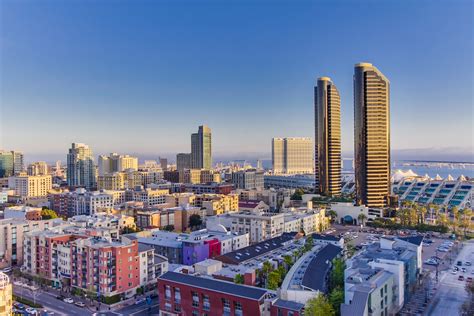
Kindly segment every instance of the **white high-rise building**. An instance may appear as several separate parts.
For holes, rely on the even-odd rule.
[[[96,171],[94,163],[93,153],[91,149],[87,145],[80,143],[73,143],[71,147],[67,156],[67,182],[70,187],[84,187],[87,189],[96,188]]]
[[[98,164],[99,176],[102,176],[106,174],[116,172],[120,172],[124,171],[128,169],[138,170],[138,158],[127,155],[120,155],[116,153],[112,153],[108,156],[103,155],[99,156]]]
[[[314,169],[313,158],[313,148],[312,139],[307,137],[293,137],[289,138],[272,138],[272,156],[273,170],[274,174],[312,174]]]

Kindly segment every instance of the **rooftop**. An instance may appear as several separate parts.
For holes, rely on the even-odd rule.
[[[174,272],[167,272],[161,276],[160,276],[158,280],[165,280],[178,283],[189,286],[200,288],[207,290],[214,291],[220,293],[224,293],[250,299],[256,300],[260,300],[267,294],[267,290],[255,287],[240,285],[230,282],[215,279],[207,278],[200,277],[191,275]]]
[[[285,245],[289,241],[294,239],[297,233],[295,231],[290,233],[284,233],[280,236],[240,249],[220,256],[215,259],[226,263],[233,264],[239,264],[246,261],[273,251]]]

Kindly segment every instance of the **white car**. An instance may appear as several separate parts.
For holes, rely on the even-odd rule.
[[[456,270],[452,270],[451,273],[455,275],[455,273],[456,275],[458,271]]]
[[[73,303],[74,303],[73,299],[71,298],[66,298],[62,300],[66,303],[72,304]]]
[[[37,315],[37,311],[33,308],[30,307],[25,310],[28,314],[33,315]]]
[[[74,304],[79,307],[85,307],[85,304],[83,302],[77,301],[79,302],[75,302]]]

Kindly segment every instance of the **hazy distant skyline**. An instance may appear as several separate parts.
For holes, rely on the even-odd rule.
[[[356,62],[371,62],[387,76],[391,83],[391,144],[394,158],[473,161],[474,149],[473,111],[473,2],[460,1],[329,1],[297,2],[237,1],[233,2],[201,1],[2,1],[0,39],[0,149],[17,149],[33,156],[65,156],[71,142],[82,142],[91,146],[95,156],[110,152],[163,156],[190,151],[190,135],[203,123],[212,128],[214,157],[270,157],[272,137],[314,137],[313,90],[317,77],[329,75],[341,93],[342,136],[343,156],[351,156],[353,148],[353,67]]]

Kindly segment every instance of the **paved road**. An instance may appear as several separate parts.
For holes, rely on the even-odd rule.
[[[35,299],[33,296],[33,292],[29,290],[14,286],[13,291],[15,295],[23,297],[28,299],[32,301],[36,300],[37,303],[41,303],[47,310],[55,312],[55,314],[60,315],[75,315],[79,316],[84,315],[92,315],[93,313],[86,308],[81,308],[74,305],[66,303],[61,300],[57,299],[53,294],[47,292],[41,291],[35,292]]]
[[[466,281],[459,281],[458,279],[459,275],[464,275],[465,278],[474,276],[472,273],[474,266],[467,267],[462,265],[467,268],[467,273],[458,273],[454,275],[451,273],[451,269],[441,272],[440,282],[437,286],[438,288],[435,296],[433,300],[433,304],[426,315],[435,316],[458,315],[460,307],[465,301],[467,298],[467,294],[465,290]],[[454,262],[461,261],[464,263],[466,261],[474,262],[474,241],[472,240],[465,243]]]
[[[123,308],[116,310],[116,312],[124,315],[137,316],[145,316],[158,315],[159,313],[158,304],[158,300],[159,299],[155,298],[152,301],[151,306],[148,306],[146,303],[142,303],[138,305],[133,304]],[[151,307],[150,310],[149,312],[149,307]]]

